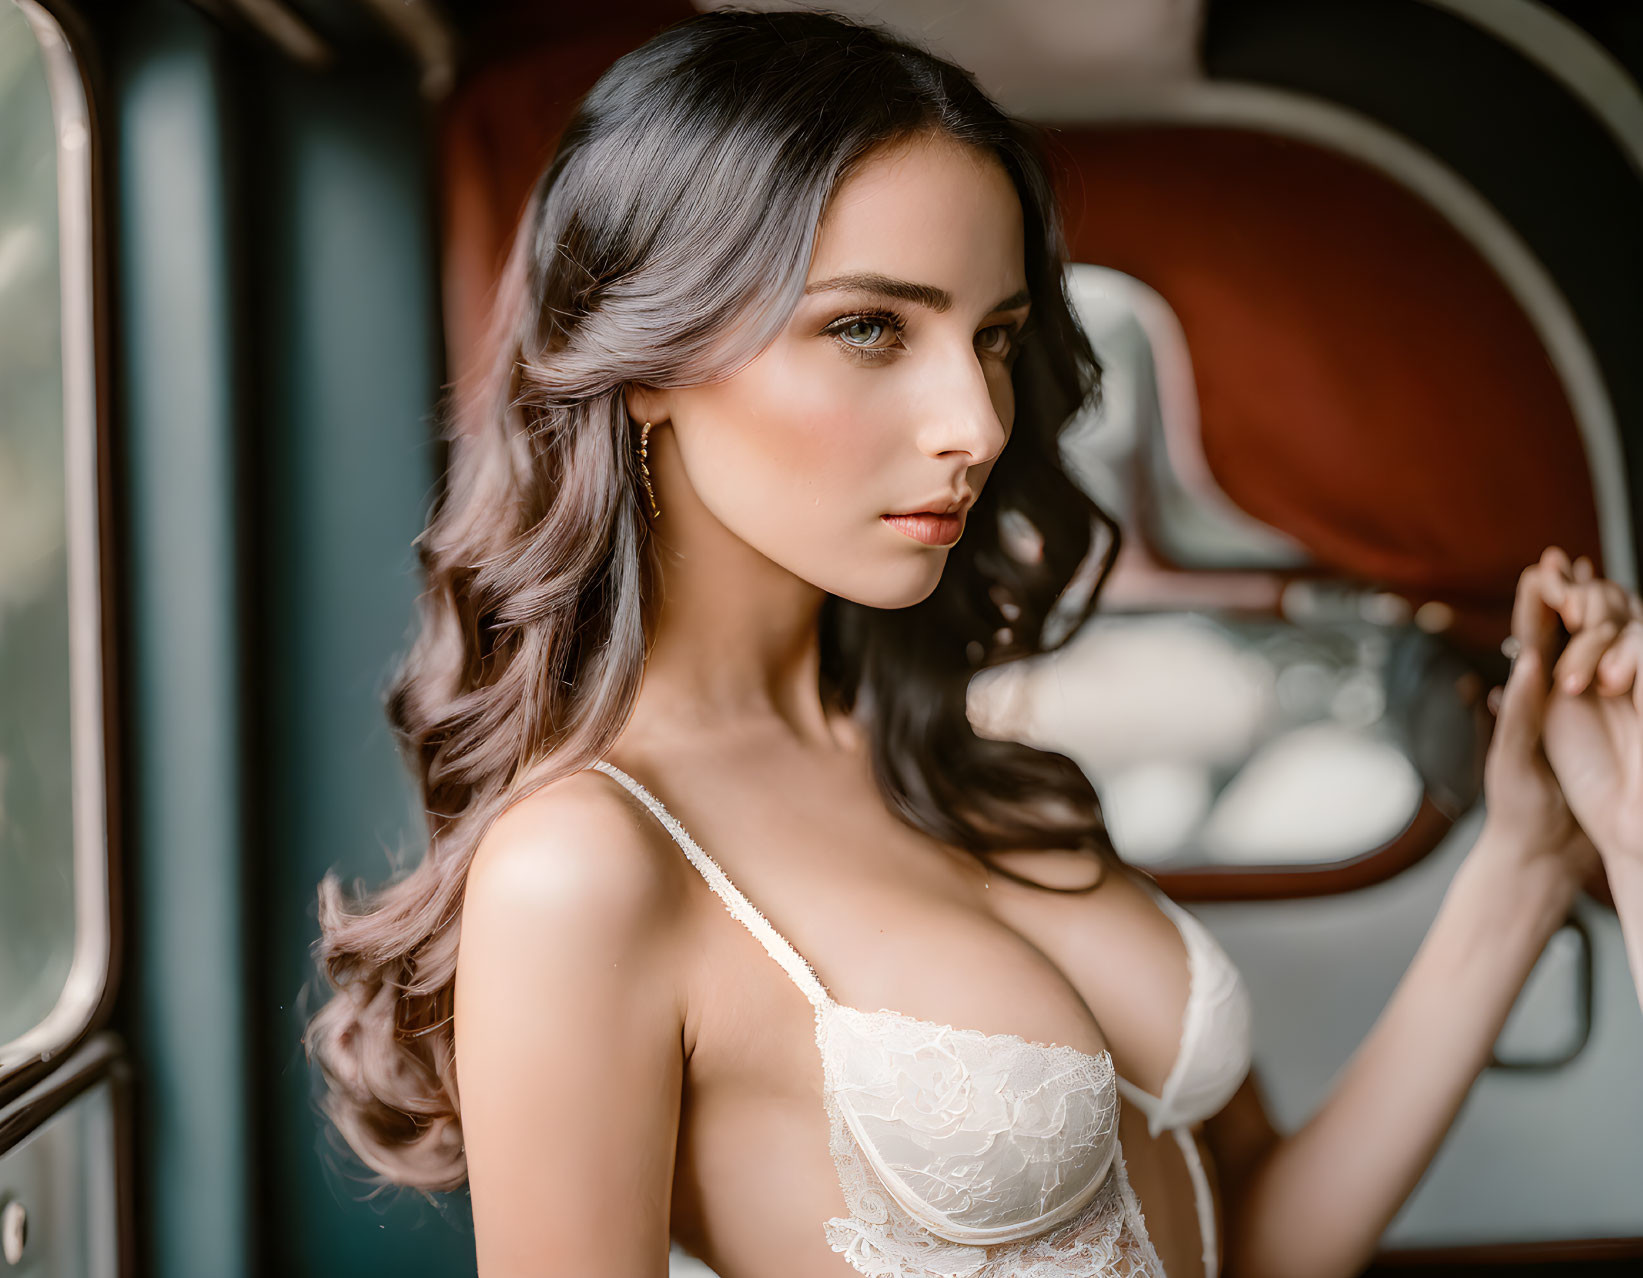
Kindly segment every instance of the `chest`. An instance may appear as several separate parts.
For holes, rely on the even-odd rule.
[[[821,1225],[860,1213],[861,1192],[848,1196],[849,1173],[842,1175],[829,1150],[833,1115],[824,1102],[820,1064],[813,1049],[813,1023],[806,1004],[770,1010],[771,1019],[701,1045],[688,1071],[681,1113],[673,1208],[674,1235],[724,1278],[780,1272],[804,1278],[856,1273],[828,1244]],[[1139,1110],[1124,1104],[1115,1116],[1129,1186],[1165,1272],[1173,1278],[1197,1278],[1202,1271],[1195,1191],[1179,1149],[1169,1134],[1153,1139]],[[916,1095],[881,1097],[915,1115],[910,1133],[923,1150],[928,1138],[941,1137],[938,1148],[964,1138],[982,1118],[977,1105],[944,1106],[938,1087]],[[1006,1158],[1007,1168],[978,1184],[1019,1193],[1023,1168]],[[846,1164],[864,1184],[880,1187],[851,1149]],[[903,1150],[919,1168],[933,1166],[919,1150]],[[1069,1148],[1058,1161],[1063,1170],[1077,1162],[1077,1152]],[[960,1157],[948,1169],[963,1172],[970,1160]],[[894,1141],[880,1145],[895,1156]],[[869,1122],[871,1136],[886,1135]]]
[[[814,778],[806,787],[766,786],[757,800],[735,805],[715,802],[710,793],[691,787],[685,820],[773,931],[808,963],[836,1002],[866,1010],[888,1008],[928,1021],[1069,1046],[1094,1055],[1109,1047],[1099,1008],[1092,1006],[1035,912],[1034,892],[989,872],[979,859],[895,820],[874,786]],[[811,1006],[705,882],[691,885],[689,949],[693,1050],[703,1071],[756,1091],[759,1077],[809,1078],[818,1068],[810,1030]],[[1123,936],[1114,936],[1110,967],[1120,962]],[[1088,881],[1088,861],[1084,862],[1074,874]]]
[[[1112,1061],[1097,1018],[1058,962],[991,907],[991,878],[981,863],[914,830],[883,824],[877,793],[803,813],[774,795],[743,808],[733,829],[704,807],[684,824],[715,831],[716,861],[648,791],[640,791],[703,878],[689,910],[690,996],[675,1215],[681,1239],[738,1237],[754,1250],[784,1228],[797,1230],[775,1253],[806,1254],[811,1203],[823,1214],[832,1251],[846,1251],[905,1248],[929,1268],[943,1246],[977,1257],[1084,1254],[1097,1242],[1143,1253],[1148,1245],[1115,1138],[1120,1111]],[[746,1151],[801,1150],[779,1172]],[[723,1217],[758,1206],[754,1229]],[[840,880],[870,889],[841,895]],[[802,835],[772,838],[771,824]]]
[[[812,1205],[822,1213],[826,1244],[861,1272],[1107,1273],[1114,1260],[1154,1278],[1168,1272],[1145,1223],[1116,1132],[1145,1109],[1147,1138],[1137,1141],[1143,1174],[1161,1166],[1154,1132],[1170,1131],[1191,1174],[1190,1197],[1156,1190],[1166,1204],[1195,1199],[1206,1257],[1217,1244],[1212,1205],[1190,1125],[1219,1108],[1241,1062],[1246,999],[1204,928],[1144,878],[1115,864],[1093,863],[1095,892],[1048,891],[1007,874],[996,894],[990,866],[911,827],[884,825],[879,794],[801,786],[798,805],[782,785],[757,789],[757,801],[726,805],[697,784],[685,820],[620,768],[598,762],[651,810],[699,876],[680,879],[679,955],[686,992],[686,1069],[673,1208],[677,1237],[745,1247],[729,1274],[765,1272],[772,1260],[830,1272],[814,1242]],[[1185,979],[1184,997],[1141,996],[1143,1021],[1167,1007],[1173,1022],[1213,1030],[1211,1072],[1182,1051],[1159,1092],[1119,1075],[1101,1023],[1108,992],[1174,966]],[[1078,905],[1024,912],[1027,899],[1105,901],[1106,911]],[[1067,854],[1034,854],[1061,883]],[[725,864],[707,852],[686,827],[706,832]],[[1094,970],[1108,974],[1107,986],[1077,975]]]

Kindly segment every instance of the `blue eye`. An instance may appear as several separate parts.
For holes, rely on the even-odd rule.
[[[874,310],[843,317],[822,331],[853,356],[873,360],[887,356],[899,348],[899,341],[906,328],[905,318],[897,312],[886,310]],[[1018,352],[1019,338],[1025,325],[1016,322],[987,326],[977,335],[995,334],[991,339],[980,344],[984,353],[1011,362]],[[895,345],[875,345],[887,331],[897,340]],[[867,330],[864,341],[849,335],[855,330]]]
[[[850,340],[847,335],[850,329],[861,327],[869,327],[881,329],[888,327],[879,321],[863,319],[855,321],[840,331],[840,336],[846,337],[846,340]]]
[[[893,330],[898,340],[905,328],[905,319],[892,311],[874,311],[860,313],[842,318],[824,331],[833,337],[836,342],[854,355],[871,357],[886,354],[895,347],[873,345],[874,338],[870,337],[867,341],[857,341],[844,336],[852,330],[861,329],[878,330],[881,336],[884,331]]]

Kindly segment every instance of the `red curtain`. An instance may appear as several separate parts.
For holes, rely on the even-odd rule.
[[[1132,274],[1162,294],[1181,320],[1195,369],[1205,458],[1217,482],[1242,510],[1300,540],[1332,575],[1382,584],[1417,604],[1438,598],[1456,609],[1460,634],[1503,636],[1518,574],[1549,543],[1602,563],[1586,452],[1565,393],[1539,336],[1493,269],[1437,211],[1381,173],[1311,144],[1228,128],[1132,127],[1098,130],[1072,125],[1057,133],[1055,146],[1071,256]]]

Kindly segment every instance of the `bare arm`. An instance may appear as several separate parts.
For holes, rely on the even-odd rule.
[[[1444,896],[1437,918],[1381,1016],[1317,1113],[1294,1135],[1264,1142],[1248,1121],[1239,1127],[1250,1135],[1242,1175],[1228,1175],[1226,1278],[1346,1278],[1360,1273],[1371,1260],[1384,1230],[1422,1176],[1485,1064],[1524,981],[1572,902],[1572,889],[1554,866],[1511,855],[1498,841],[1511,837],[1487,826]]]
[[[1643,1009],[1643,857],[1623,858],[1616,856],[1607,861],[1605,867],[1611,894],[1620,923],[1636,994]]]
[[[1552,671],[1553,690],[1545,715],[1545,749],[1572,810],[1601,855],[1621,927],[1636,994],[1643,1007],[1643,598],[1613,582],[1596,578],[1591,560],[1581,557],[1565,575],[1556,559],[1542,577],[1541,595],[1572,635]]]
[[[1336,1082],[1330,1098],[1301,1130],[1245,1160],[1228,1209],[1228,1276],[1354,1275],[1371,1260],[1378,1240],[1429,1164],[1484,1065],[1528,974],[1596,862],[1599,847],[1636,847],[1625,831],[1643,830],[1643,783],[1639,783],[1637,717],[1628,698],[1643,650],[1643,603],[1612,584],[1593,580],[1589,563],[1575,569],[1560,548],[1550,547],[1520,575],[1511,631],[1518,655],[1500,695],[1485,768],[1486,820],[1482,834],[1446,893],[1437,918],[1375,1027]],[[1626,929],[1635,973],[1643,924],[1638,877],[1620,870],[1616,890],[1635,925]],[[1548,673],[1556,659],[1558,687],[1572,674],[1588,680],[1599,670],[1607,697],[1557,694]],[[1561,653],[1560,613],[1572,638]]]
[[[670,1205],[683,1067],[684,998],[673,961],[671,889],[633,820],[595,774],[577,774],[519,802],[486,833],[471,870],[464,901],[455,1000],[457,1071],[480,1278],[515,1278],[571,1274],[584,1278],[663,1278],[667,1271]]]

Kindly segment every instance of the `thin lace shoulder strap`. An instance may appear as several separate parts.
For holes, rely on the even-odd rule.
[[[637,797],[662,823],[730,913],[744,925],[784,970],[814,1006],[819,1007],[831,1001],[825,988],[808,963],[733,883],[715,861],[699,846],[682,825],[647,788],[630,775],[602,758],[590,766],[612,777]]]

